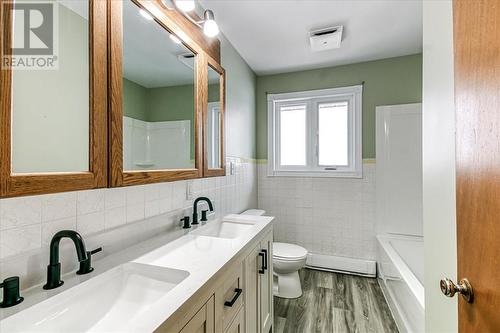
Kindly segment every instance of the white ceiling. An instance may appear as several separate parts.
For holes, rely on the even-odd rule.
[[[224,34],[257,74],[270,74],[353,63],[419,53],[422,52],[422,0],[249,0],[200,0],[201,5],[214,11],[216,20]],[[308,34],[310,30],[343,24],[344,30],[341,49],[313,52],[309,46]]]

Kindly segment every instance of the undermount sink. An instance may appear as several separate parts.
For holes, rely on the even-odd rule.
[[[191,234],[200,236],[204,236],[220,238],[233,239],[240,237],[244,235],[252,228],[253,224],[247,223],[242,223],[234,221],[218,221],[216,222],[212,222],[195,230]]]
[[[0,324],[0,332],[18,332],[22,331],[39,332],[83,332],[88,331],[113,332],[134,331],[134,325],[145,312],[159,300],[167,295],[169,291],[190,275],[185,271],[137,263],[128,263],[119,266],[80,284],[4,320]]]

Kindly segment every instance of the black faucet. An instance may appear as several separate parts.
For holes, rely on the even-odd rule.
[[[210,211],[212,212],[214,211],[212,203],[209,198],[205,197],[197,197],[199,198],[195,199],[193,209],[193,219],[191,224],[193,225],[200,224],[198,223],[198,219],[197,206],[199,201],[203,201],[207,202]],[[206,216],[207,215],[203,214],[205,217],[206,219]]]
[[[86,274],[91,272],[94,270],[91,266],[91,255],[102,250],[102,248],[99,248],[91,252],[86,250],[85,244],[81,236],[78,232],[71,230],[63,230],[56,233],[53,237],[50,244],[50,262],[47,268],[47,282],[43,287],[43,289],[53,289],[61,286],[64,282],[60,279],[61,273],[61,265],[59,261],[59,246],[61,238],[70,238],[73,242],[75,246],[80,267],[76,274]]]
[[[3,299],[0,303],[0,308],[5,308],[13,306],[18,304],[22,302],[24,298],[20,296],[20,285],[18,276],[15,276],[4,279],[0,286],[3,290]]]
[[[189,216],[185,216],[179,220],[182,222],[183,222],[183,229],[187,229],[191,228],[190,222],[190,218]]]

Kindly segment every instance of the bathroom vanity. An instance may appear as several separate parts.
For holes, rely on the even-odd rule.
[[[105,257],[92,263],[79,233],[95,236],[102,230],[81,230],[85,224],[104,224],[101,228],[114,233],[120,242],[124,223],[138,222],[148,215],[144,202],[151,184],[201,178],[226,176],[225,134],[225,70],[221,65],[219,40],[203,34],[196,12],[188,19],[166,1],[133,0],[127,1],[91,0],[59,2],[55,5],[60,16],[58,47],[61,51],[57,71],[19,71],[3,67],[0,74],[0,198],[41,195],[47,205],[53,204],[54,214],[41,213],[40,218],[60,221],[68,211],[85,212],[86,220],[80,219],[71,226],[58,224],[45,232],[52,237],[47,282],[44,290],[33,272],[42,257],[30,258],[28,274],[9,269],[8,274],[19,275],[30,288],[22,291],[23,303],[0,310],[0,332],[262,332],[269,332],[273,323],[272,276],[272,217],[230,215],[191,229],[174,241],[172,234],[181,235],[180,226],[169,234],[159,235],[118,252],[101,244]],[[95,206],[111,206],[114,211],[101,217],[94,215],[94,205],[85,205],[86,197],[98,192],[77,193],[74,211],[66,200],[50,194],[55,193],[131,186],[130,191],[116,190],[118,200],[110,205],[105,197],[97,198]],[[78,260],[86,263],[78,276],[74,270],[60,277],[59,239],[72,237],[77,246]],[[153,189],[156,212],[151,209],[149,216],[160,216],[160,205],[177,204],[165,220],[184,213],[189,191],[178,191],[178,183],[170,188],[166,200],[160,201],[160,187]],[[1,21],[3,46],[0,56],[12,56],[7,51],[23,37],[14,30],[15,12],[12,2],[2,1],[6,9]],[[22,216],[20,227],[33,223]],[[206,211],[201,210],[200,222],[206,221]],[[205,11],[207,21],[213,18],[213,13]],[[229,175],[241,177],[233,168]],[[38,236],[39,248],[45,245]],[[231,212],[242,210],[232,206]],[[194,220],[197,215],[195,199]]]
[[[273,320],[272,283],[272,217],[229,215],[222,219],[210,222],[167,244],[162,243],[162,235],[94,263],[95,271],[87,276],[78,276],[73,272],[64,276],[65,285],[48,292],[37,286],[24,293],[27,301],[16,308],[1,312],[0,332],[40,331],[63,332],[90,332],[94,331],[121,332],[270,332]],[[127,261],[123,258],[134,258]]]

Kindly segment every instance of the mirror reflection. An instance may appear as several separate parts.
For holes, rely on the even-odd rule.
[[[54,12],[55,25],[56,29],[51,34],[29,40],[39,47],[50,48],[57,59],[52,66],[43,66],[36,68],[19,66],[12,69],[12,165],[12,174],[31,173],[73,172],[88,171],[89,167],[89,41],[89,1],[47,1],[49,13]],[[13,10],[13,48],[20,48],[24,43],[25,38],[21,23],[24,22],[24,10]],[[19,53],[21,58],[23,53]]]
[[[123,158],[124,170],[149,170],[186,169],[195,167],[194,128],[195,102],[195,55],[177,39],[152,18],[149,14],[130,1],[124,1],[123,6],[123,92],[124,132]]]
[[[221,75],[209,65],[208,70],[208,96],[207,119],[207,161],[209,170],[210,169],[222,168],[222,158],[221,153],[222,141],[222,127],[221,92]]]

